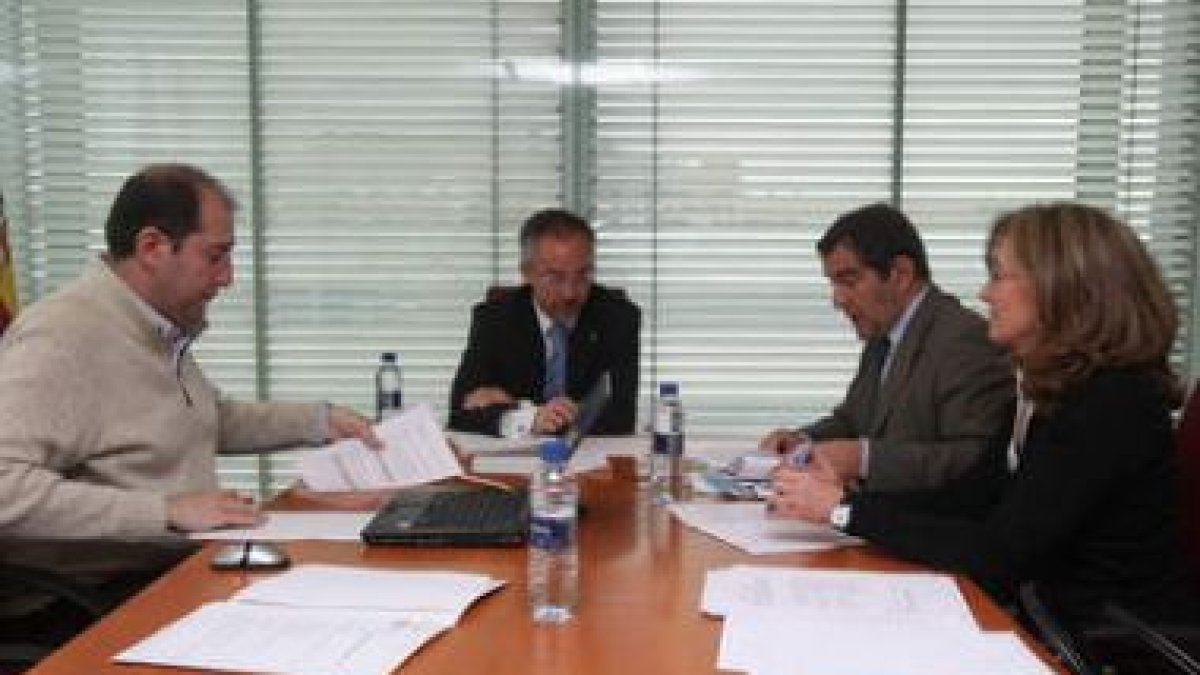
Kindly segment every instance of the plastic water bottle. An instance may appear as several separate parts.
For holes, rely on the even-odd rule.
[[[653,501],[660,504],[669,503],[680,498],[683,490],[684,418],[683,406],[679,393],[679,386],[677,382],[661,382],[654,412],[653,443],[651,457],[650,488]]]
[[[380,422],[400,412],[402,407],[401,372],[398,363],[397,354],[393,352],[382,352],[381,357],[381,362],[375,374],[376,398],[376,421]]]
[[[566,472],[566,462],[571,452],[567,445],[561,438],[545,441],[540,447],[541,464],[532,477],[530,491],[531,513],[528,559],[528,577],[529,599],[534,621],[560,623],[570,619],[578,599],[578,561],[577,520],[579,497],[578,486],[574,478]]]

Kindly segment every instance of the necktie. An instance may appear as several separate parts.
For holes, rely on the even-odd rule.
[[[546,363],[546,375],[543,396],[546,401],[566,394],[567,372],[567,358],[569,330],[565,324],[555,321],[547,332],[549,347]]]
[[[885,336],[870,341],[865,349],[864,358],[864,372],[870,392],[867,398],[867,419],[873,421],[883,385],[884,367],[887,361],[891,346],[890,340]]]
[[[873,376],[881,383],[886,379],[888,360],[891,348],[891,342],[889,338],[885,336],[873,341],[872,349],[875,351],[869,356],[872,360],[871,365]]]

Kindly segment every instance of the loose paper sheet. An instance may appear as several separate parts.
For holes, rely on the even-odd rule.
[[[820,526],[793,519],[770,518],[763,503],[690,502],[675,504],[670,507],[673,514],[685,524],[752,554],[760,554],[821,551],[844,546],[860,544],[861,540],[840,533],[826,526]]]
[[[383,451],[373,451],[357,439],[343,439],[323,448],[305,453],[300,461],[304,483],[314,491],[340,491],[406,487],[462,475],[462,469],[435,419],[432,409],[428,404],[420,404],[375,426],[375,433],[384,443]]]

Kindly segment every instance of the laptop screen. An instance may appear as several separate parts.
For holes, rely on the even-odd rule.
[[[566,433],[565,438],[573,454],[577,451],[583,440],[591,431],[597,421],[606,408],[612,394],[611,375],[606,370],[597,380],[579,404],[574,421]]]

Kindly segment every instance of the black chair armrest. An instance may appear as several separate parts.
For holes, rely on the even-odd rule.
[[[1178,631],[1172,631],[1169,626],[1160,626],[1152,625],[1123,607],[1113,603],[1106,603],[1103,609],[1104,616],[1120,630],[1137,639],[1148,648],[1171,664],[1178,672],[1190,675],[1200,675],[1200,664],[1194,656],[1190,654],[1176,641],[1174,633],[1187,632],[1194,639],[1200,636],[1200,626],[1184,626]]]
[[[1018,598],[1022,611],[1035,628],[1041,639],[1070,671],[1076,675],[1099,675],[1100,671],[1084,654],[1076,640],[1053,615],[1038,594],[1036,585],[1030,582],[1022,585],[1018,591]]]

